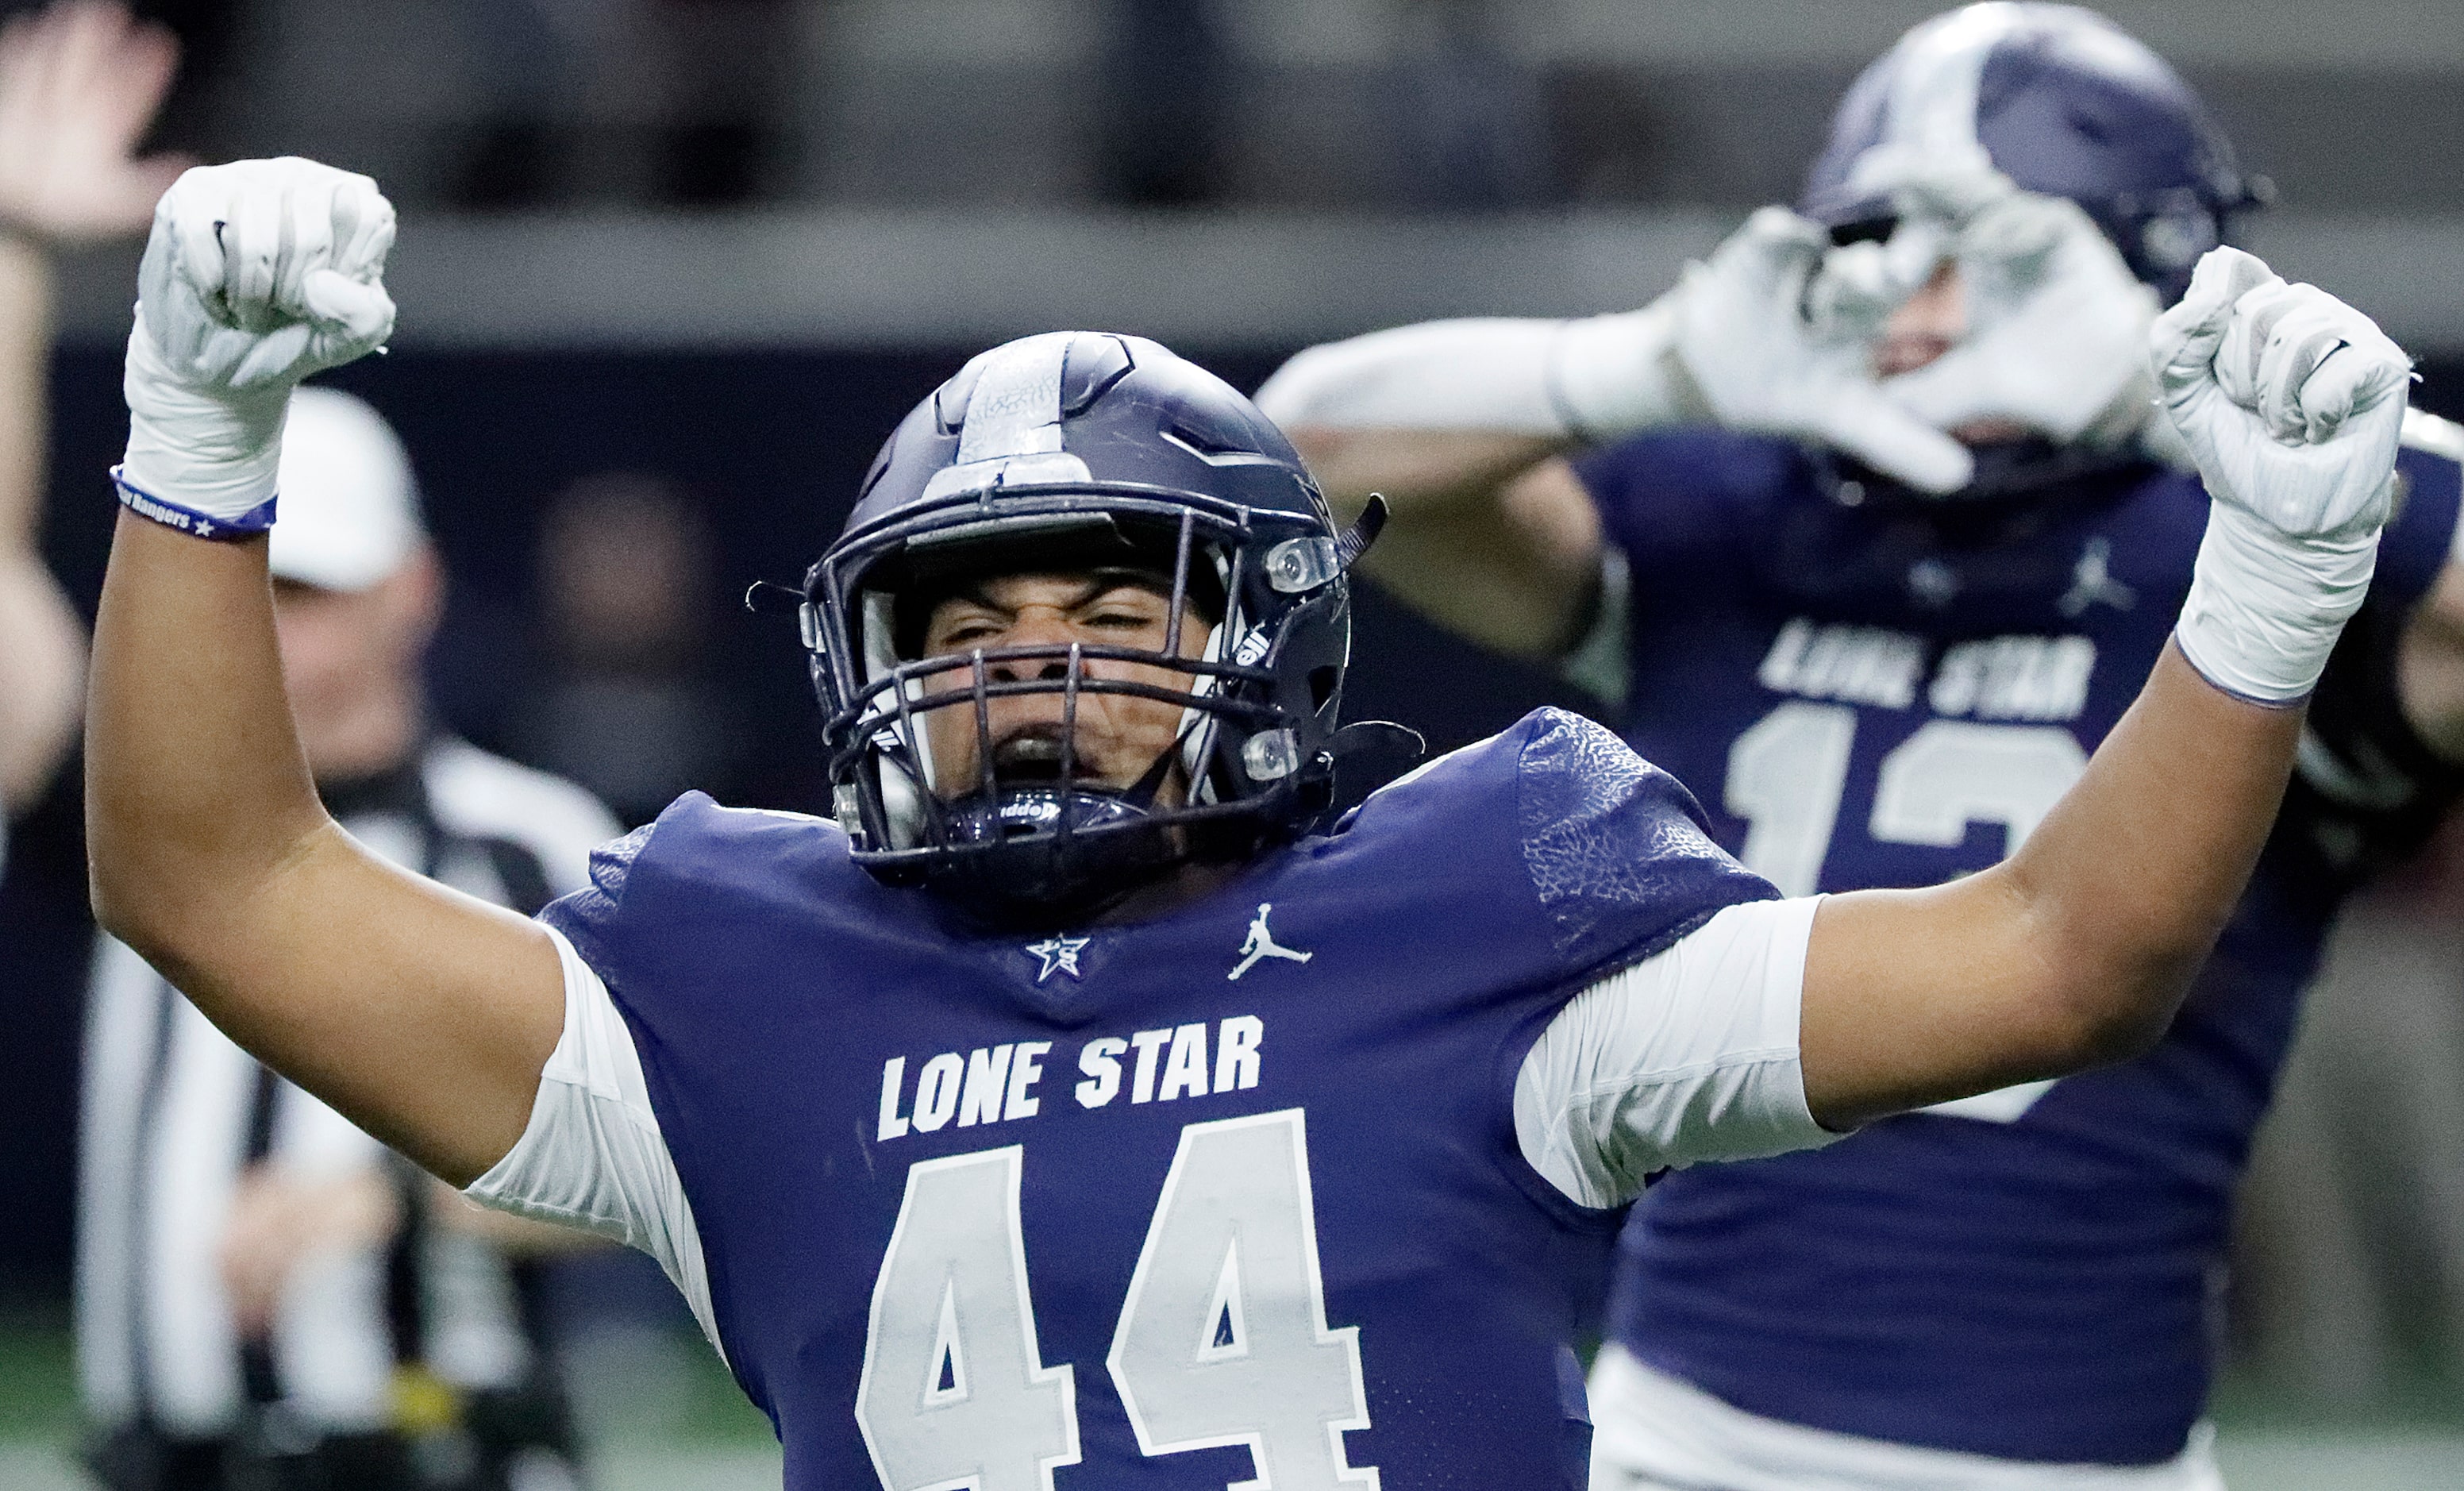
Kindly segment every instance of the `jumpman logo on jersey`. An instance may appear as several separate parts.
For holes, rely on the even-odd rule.
[[[1228,980],[1238,980],[1263,959],[1272,957],[1305,964],[1314,956],[1313,953],[1287,949],[1276,943],[1268,928],[1267,920],[1272,909],[1271,903],[1262,903],[1247,931],[1247,934],[1241,950],[1241,961],[1227,975]]]
[[[1090,943],[1090,938],[1055,935],[1041,942],[1028,945],[1023,951],[1043,961],[1036,981],[1041,985],[1057,972],[1067,974],[1072,979],[1084,979],[1078,954]]]
[[[2076,618],[2100,602],[2120,610],[2130,610],[2135,603],[2135,590],[2112,577],[2110,570],[2111,544],[2103,535],[2088,538],[2075,566],[2071,588],[2057,601],[2057,608],[2065,617]]]

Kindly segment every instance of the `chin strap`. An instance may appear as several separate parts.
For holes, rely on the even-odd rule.
[[[1119,795],[1123,801],[1143,811],[1153,808],[1155,797],[1180,754],[1178,742],[1162,753],[1137,781]]]

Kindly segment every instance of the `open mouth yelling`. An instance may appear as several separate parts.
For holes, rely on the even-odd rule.
[[[1057,722],[1023,725],[1010,732],[994,748],[992,761],[994,778],[1000,785],[1060,784],[1063,780],[1066,752],[1064,731]],[[1089,778],[1088,765],[1082,754],[1074,763],[1073,778],[1082,782]]]

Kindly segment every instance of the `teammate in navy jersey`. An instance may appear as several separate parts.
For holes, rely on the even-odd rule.
[[[1436,619],[1527,657],[1566,656],[1611,586],[1621,592],[1627,740],[1705,795],[1711,835],[1786,893],[1934,885],[1984,870],[2027,841],[2117,724],[2219,540],[2201,548],[2208,500],[2130,348],[2251,190],[2193,98],[2163,63],[2097,16],[2069,7],[1978,5],[1917,29],[1854,87],[1797,214],[1768,208],[1653,308],[1582,322],[1438,322],[1309,351],[1260,391],[1340,506],[1378,488],[1397,509],[1372,572]],[[2453,566],[2464,430],[2411,415],[2376,584],[2321,683],[2294,787],[2253,886],[2172,1030],[2139,1060],[2057,1083],[2037,1080],[1873,1125],[1828,1153],[1686,1171],[1649,1193],[1625,1234],[1595,1397],[1598,1486],[2211,1486],[2202,1413],[2232,1195],[2335,906],[2362,875],[2419,844],[2464,778],[2464,574]]]
[[[333,828],[299,770],[270,632],[262,543],[287,384],[383,340],[391,210],[365,177],[286,160],[190,171],[159,208],[129,350],[122,514],[98,626],[88,781],[98,914],[251,1050],[481,1200],[620,1236],[658,1256],[781,1439],[792,1487],[1579,1486],[1590,1442],[1574,1339],[1620,1207],[1668,1164],[1812,1148],[1883,1113],[2081,1068],[2159,1032],[2247,879],[2291,768],[2303,699],[2366,587],[2387,514],[2408,361],[2365,317],[2223,250],[2147,345],[2213,491],[2212,550],[2130,714],[2010,862],[1930,890],[1788,898],[1712,844],[1686,792],[1598,727],[1549,711],[1392,784],[1329,826],[1353,566],[1378,519],[1339,532],[1289,444],[1244,398],[1146,340],[1067,331],[1020,340],[974,359],[890,436],[843,535],[808,572],[801,619],[825,720],[836,821],[722,808],[694,794],[597,857],[591,887],[528,922],[389,869]]]

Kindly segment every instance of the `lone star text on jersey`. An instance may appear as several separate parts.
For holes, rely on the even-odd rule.
[[[1071,1090],[1082,1108],[1102,1108],[1125,1094],[1133,1106],[1250,1089],[1259,1085],[1264,1025],[1257,1016],[1242,1015],[1223,1019],[1211,1030],[1203,1021],[1088,1040],[1078,1047],[1075,1065],[1083,1077]],[[1038,1090],[1053,1042],[1023,1042],[935,1055],[922,1063],[912,1087],[907,1082],[908,1057],[892,1057],[883,1064],[876,1139],[883,1142],[953,1125],[960,1128],[1036,1117],[1044,1101]]]

